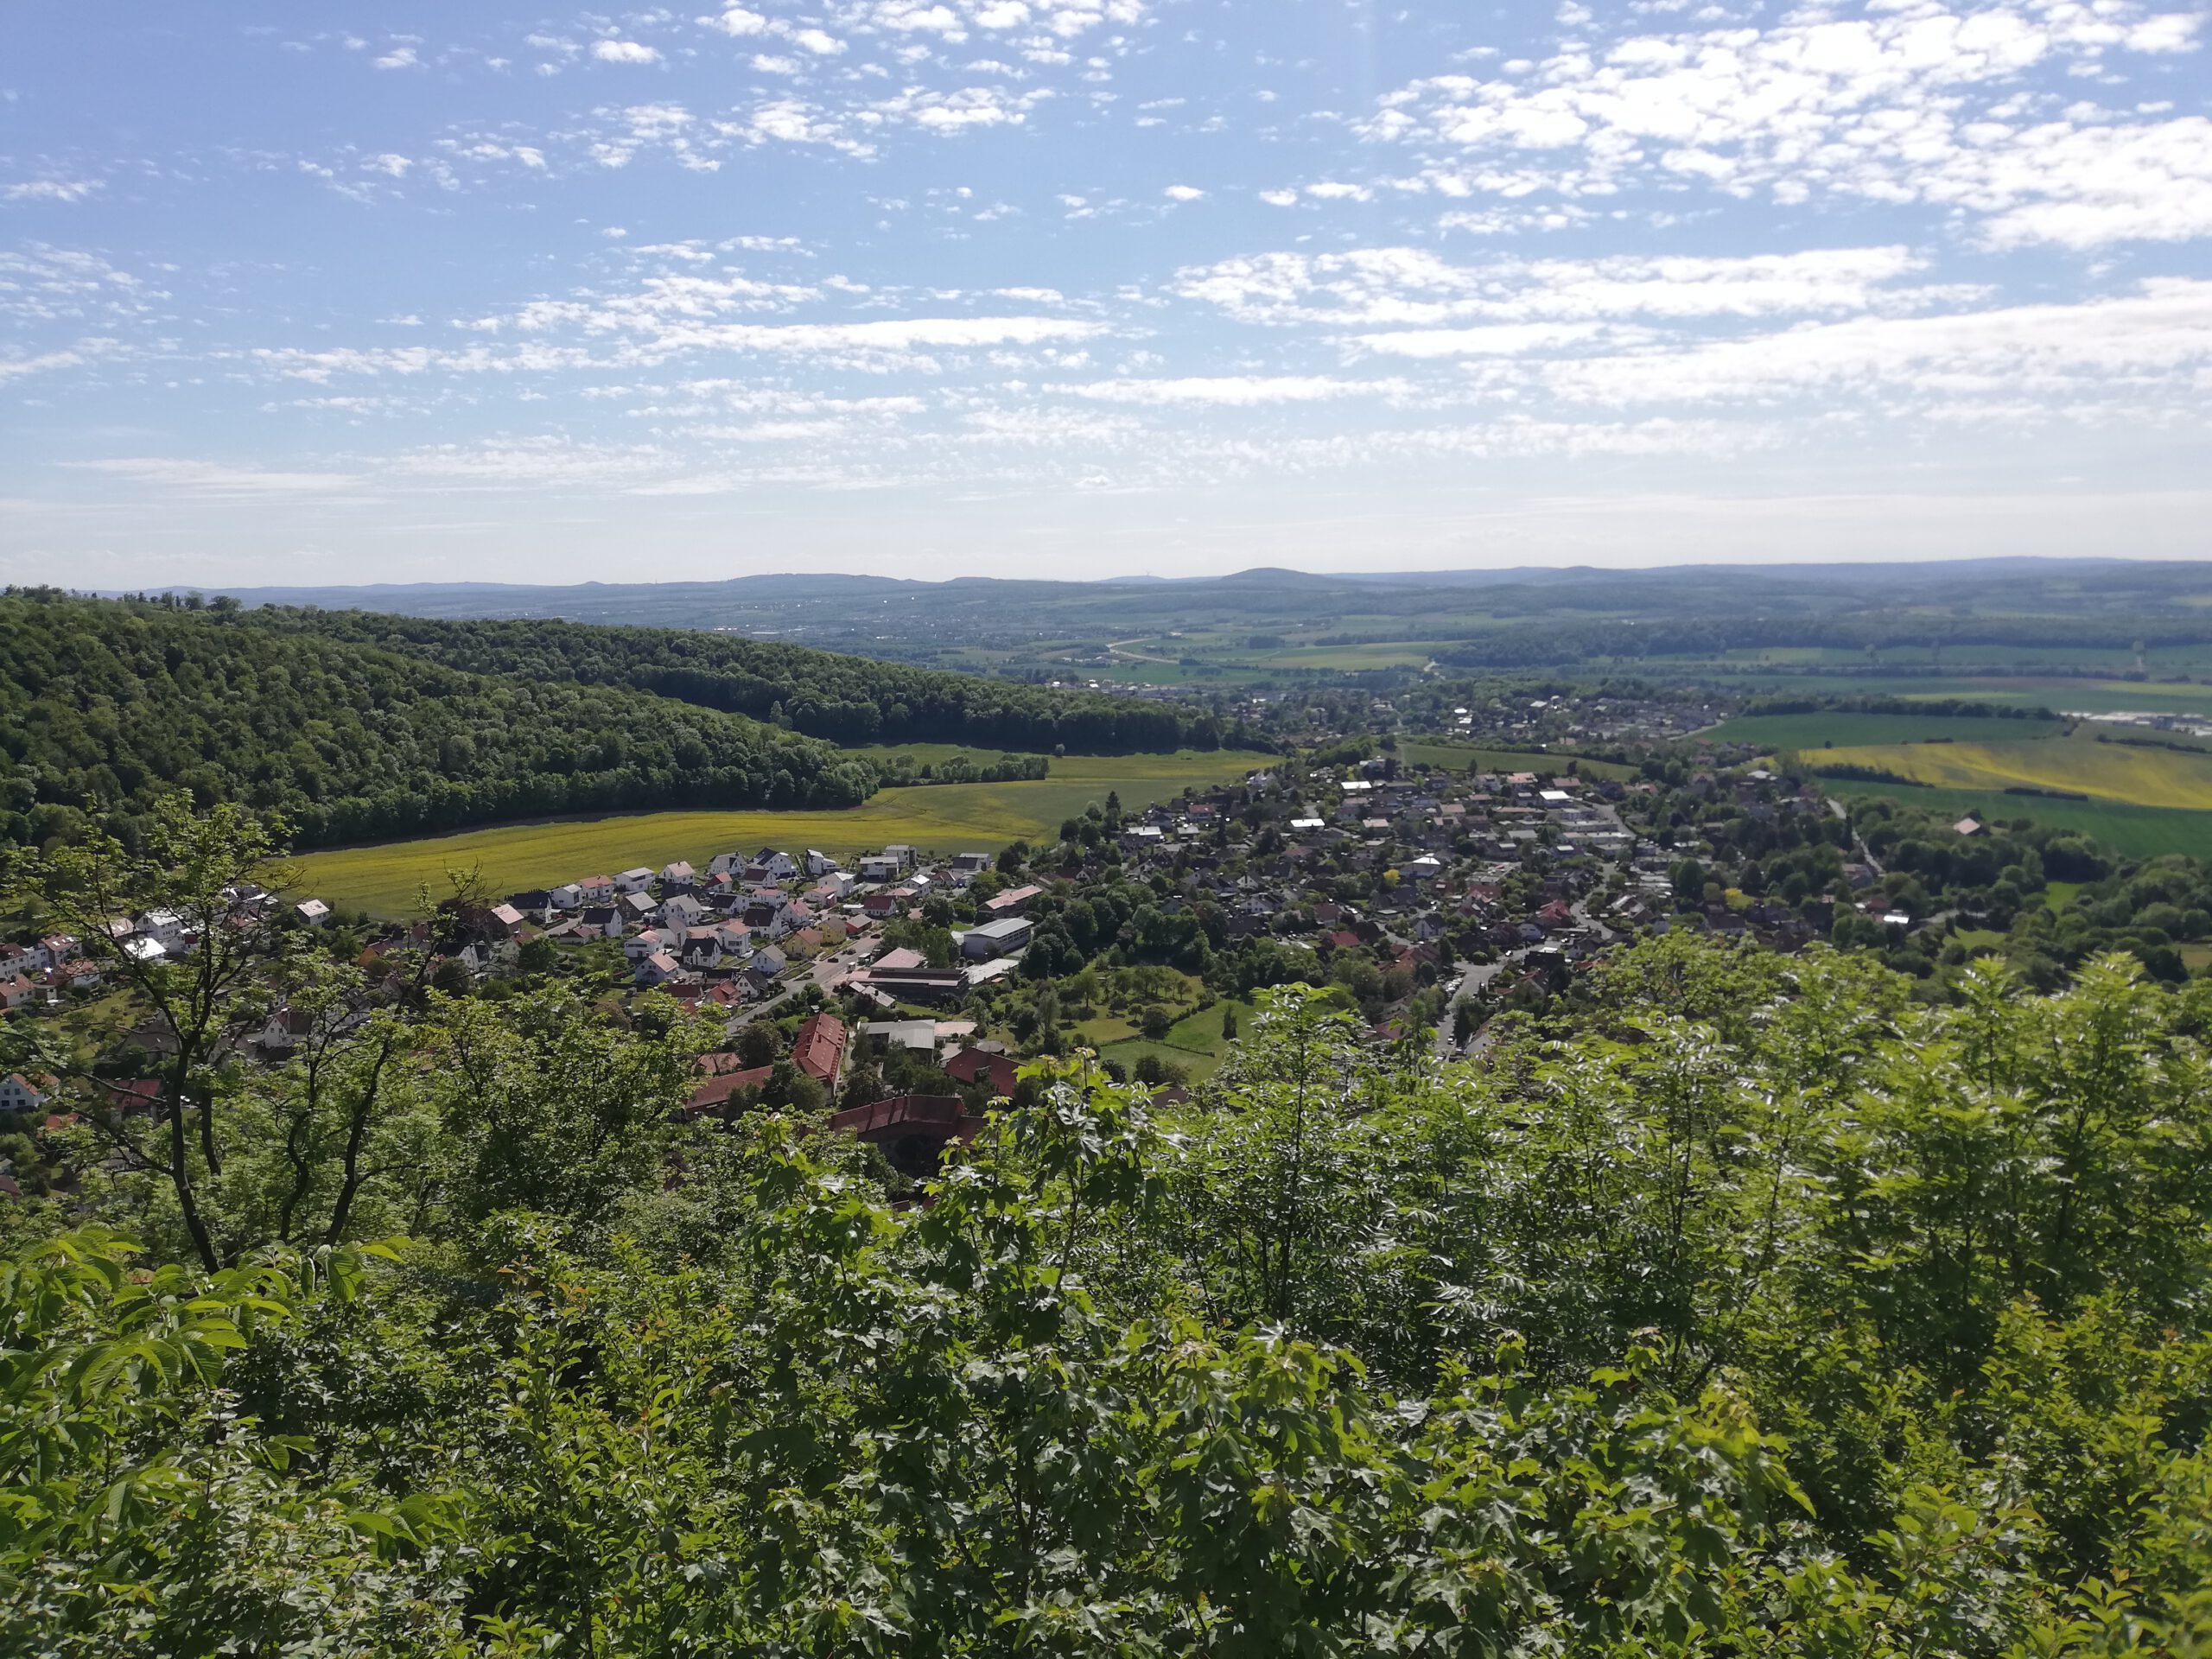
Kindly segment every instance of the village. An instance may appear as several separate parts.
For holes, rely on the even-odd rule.
[[[926,1174],[946,1141],[976,1133],[992,1102],[1016,1096],[1023,1063],[1084,1045],[1095,1030],[1106,1069],[1179,1096],[1220,1058],[1217,1039],[1180,1049],[1166,1037],[1206,1007],[1243,1007],[1265,986],[1298,980],[1327,987],[1381,1044],[1433,1032],[1433,1054],[1446,1063],[1480,1054],[1486,1023],[1505,1007],[1539,1006],[1613,940],[1683,925],[1795,950],[1827,931],[1817,909],[1678,890],[1684,856],[1716,856],[1716,844],[1676,833],[1661,841],[1633,826],[1668,790],[1661,782],[1549,771],[1454,774],[1382,753],[1351,766],[1281,766],[1127,811],[1112,798],[1062,825],[1058,843],[941,855],[894,843],[846,861],[813,849],[735,850],[449,904],[439,926],[384,927],[359,945],[359,963],[383,973],[404,953],[437,950],[435,983],[461,995],[566,962],[601,963],[627,999],[667,996],[717,1032],[687,1111],[726,1118],[766,1105],[825,1113],[829,1127],[882,1146],[897,1166]],[[33,1013],[98,995],[114,963],[189,956],[194,923],[160,912],[111,921],[108,951],[88,953],[60,935],[9,947],[0,959],[7,1007]],[[1826,803],[1757,767],[1691,777],[1681,793],[1757,817],[1827,823]],[[1123,996],[1123,1025],[1063,1021],[1040,1007],[1042,991],[1076,982],[1086,1004],[1098,969],[1152,972],[1161,984]],[[267,914],[293,928],[334,930],[327,904],[251,888],[226,895],[239,916]],[[238,1052],[268,1062],[289,1058],[304,1034],[302,1015],[280,1007],[236,1034]],[[36,1078],[0,1081],[0,1111],[31,1122],[69,1109]]]

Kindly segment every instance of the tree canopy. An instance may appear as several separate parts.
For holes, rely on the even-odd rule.
[[[203,805],[226,801],[285,815],[300,845],[432,832],[472,823],[554,813],[668,806],[833,807],[858,804],[876,787],[868,763],[773,725],[619,686],[580,683],[576,677],[469,672],[355,640],[240,623],[238,613],[17,592],[0,596],[0,839],[33,844],[75,834],[88,806],[118,817],[125,836],[137,839],[160,795],[182,790]]]
[[[1370,1047],[1326,997],[1276,991],[1211,1084],[1169,1108],[1077,1061],[1047,1064],[914,1205],[865,1148],[784,1116],[684,1122],[693,1033],[670,1006],[620,1021],[557,995],[456,1003],[416,982],[385,982],[339,1045],[257,1072],[205,1067],[181,1110],[213,1115],[220,1173],[199,1170],[217,1262],[199,1262],[163,1179],[91,1143],[70,1190],[10,1214],[14,1259],[0,1274],[0,1589],[12,1638],[37,1653],[787,1654],[2183,1654],[2212,1640],[2212,1336],[2205,1319],[2212,1150],[2203,985],[2166,990],[2115,957],[2049,996],[1980,967],[1958,1007],[1916,1003],[1907,978],[1863,956],[1767,956],[1675,935],[1617,953],[1563,1025],[1507,1030],[1479,1070]],[[317,1063],[343,1073],[315,1109],[341,1125],[383,1030],[403,1055],[367,1131],[375,1146],[345,1222],[329,1225],[344,1135],[284,1133]],[[275,1196],[297,1188],[318,1224],[292,1225]]]

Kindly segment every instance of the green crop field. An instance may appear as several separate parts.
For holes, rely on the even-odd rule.
[[[1059,758],[1046,780],[887,788],[853,810],[803,811],[685,810],[507,825],[407,842],[309,853],[296,859],[297,887],[339,907],[392,917],[409,913],[422,884],[442,891],[447,871],[479,868],[492,889],[502,893],[639,866],[659,867],[677,858],[701,861],[718,851],[812,847],[842,857],[900,841],[938,853],[995,849],[1014,840],[1054,837],[1063,820],[1115,791],[1129,809],[1179,794],[1183,788],[1236,780],[1274,759],[1261,753],[1186,751],[1172,754]]]
[[[1999,741],[2049,736],[2063,729],[2056,722],[2029,718],[1891,715],[1825,711],[1806,714],[1738,717],[1699,735],[1714,741],[1754,743],[1770,751],[1792,749],[1810,752],[1823,748],[1910,743],[1942,739],[1976,741]]]
[[[1402,741],[1397,753],[1407,764],[1424,764],[1457,772],[1477,769],[1507,772],[1529,772],[1564,774],[1570,761],[1575,762],[1580,775],[1625,780],[1636,775],[1633,767],[1615,763],[1559,753],[1479,748],[1438,741]]]
[[[1878,797],[1952,818],[1973,816],[1986,821],[2029,820],[2063,831],[2091,836],[2129,857],[2154,857],[2175,853],[2212,859],[2212,812],[2129,805],[2107,801],[2068,801],[1986,791],[1936,788],[1848,779],[1822,779],[1821,789],[1846,802]]]
[[[1940,788],[2003,791],[2014,786],[2075,792],[2132,805],[2212,810],[2212,753],[2105,742],[2085,735],[2008,742],[1968,742],[1843,747],[1821,751],[1817,764],[1848,765],[1882,770],[1916,783]]]

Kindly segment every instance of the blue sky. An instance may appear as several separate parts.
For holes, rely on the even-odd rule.
[[[1389,7],[1328,0],[877,0],[601,12],[323,4],[91,8],[20,5],[0,71],[0,576],[84,585],[697,578],[789,569],[1069,576],[1200,574],[1269,563],[1328,569],[2037,553],[2212,557],[2212,73],[2205,11],[2124,0],[1902,0],[1874,6]]]

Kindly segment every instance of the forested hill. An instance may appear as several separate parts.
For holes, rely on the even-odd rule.
[[[188,788],[202,804],[232,799],[284,813],[302,846],[422,832],[539,814],[678,805],[840,806],[858,804],[876,787],[872,768],[829,746],[761,722],[565,673],[485,675],[376,645],[369,634],[249,625],[239,611],[10,592],[0,602],[0,836],[20,844],[73,833],[88,801],[121,810],[128,823],[168,789]]]
[[[267,607],[245,613],[254,627],[371,645],[474,672],[628,688],[788,725],[800,733],[845,743],[944,741],[1037,752],[1056,747],[1091,753],[1217,747],[1229,737],[1217,717],[1204,708],[1031,686],[700,631],[588,625],[550,620],[441,620],[358,612]]]

